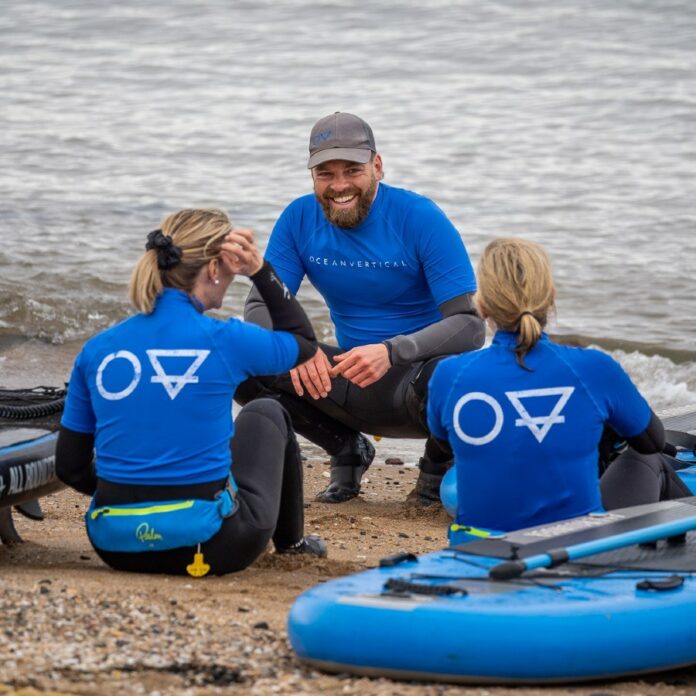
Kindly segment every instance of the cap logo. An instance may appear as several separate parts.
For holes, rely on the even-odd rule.
[[[330,139],[332,135],[332,130],[325,130],[313,136],[311,140],[311,146],[314,147],[321,143]]]

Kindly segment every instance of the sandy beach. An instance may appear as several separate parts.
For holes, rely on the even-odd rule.
[[[374,566],[383,557],[399,551],[426,552],[443,546],[447,517],[443,510],[418,510],[404,500],[416,478],[416,469],[377,461],[367,474],[364,490],[358,499],[335,507],[311,501],[326,483],[329,469],[318,451],[306,445],[306,531],[319,534],[329,543],[328,559],[275,556],[270,550],[251,567],[234,575],[201,579],[115,573],[102,564],[91,548],[82,525],[88,499],[66,489],[41,500],[46,520],[37,523],[15,514],[15,524],[26,543],[0,549],[2,584],[0,619],[0,693],[111,694],[349,694],[373,696],[448,696],[458,694],[483,696],[580,694],[589,696],[626,695],[673,696],[696,693],[696,668],[660,674],[637,680],[546,688],[502,688],[415,683],[324,674],[303,666],[292,653],[286,634],[286,615],[296,595],[319,582]]]

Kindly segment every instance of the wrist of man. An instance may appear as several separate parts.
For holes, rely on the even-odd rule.
[[[390,341],[391,340],[386,340],[381,343],[386,347],[387,350],[388,358],[390,366],[393,366],[392,351],[392,345]]]

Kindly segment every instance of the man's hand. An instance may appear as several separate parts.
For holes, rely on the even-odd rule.
[[[356,347],[343,354],[336,355],[334,359],[337,365],[330,370],[330,376],[336,378],[339,374],[357,386],[364,388],[374,383],[383,377],[391,366],[387,347],[381,343]]]
[[[331,389],[330,371],[332,367],[326,354],[319,347],[313,357],[297,367],[290,370],[290,376],[295,390],[298,396],[303,396],[304,392],[303,385],[312,398],[317,399],[326,397]]]

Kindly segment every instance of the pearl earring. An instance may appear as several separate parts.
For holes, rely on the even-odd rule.
[[[218,278],[215,278],[213,282],[214,282],[215,285],[219,285],[219,281],[220,282]]]

